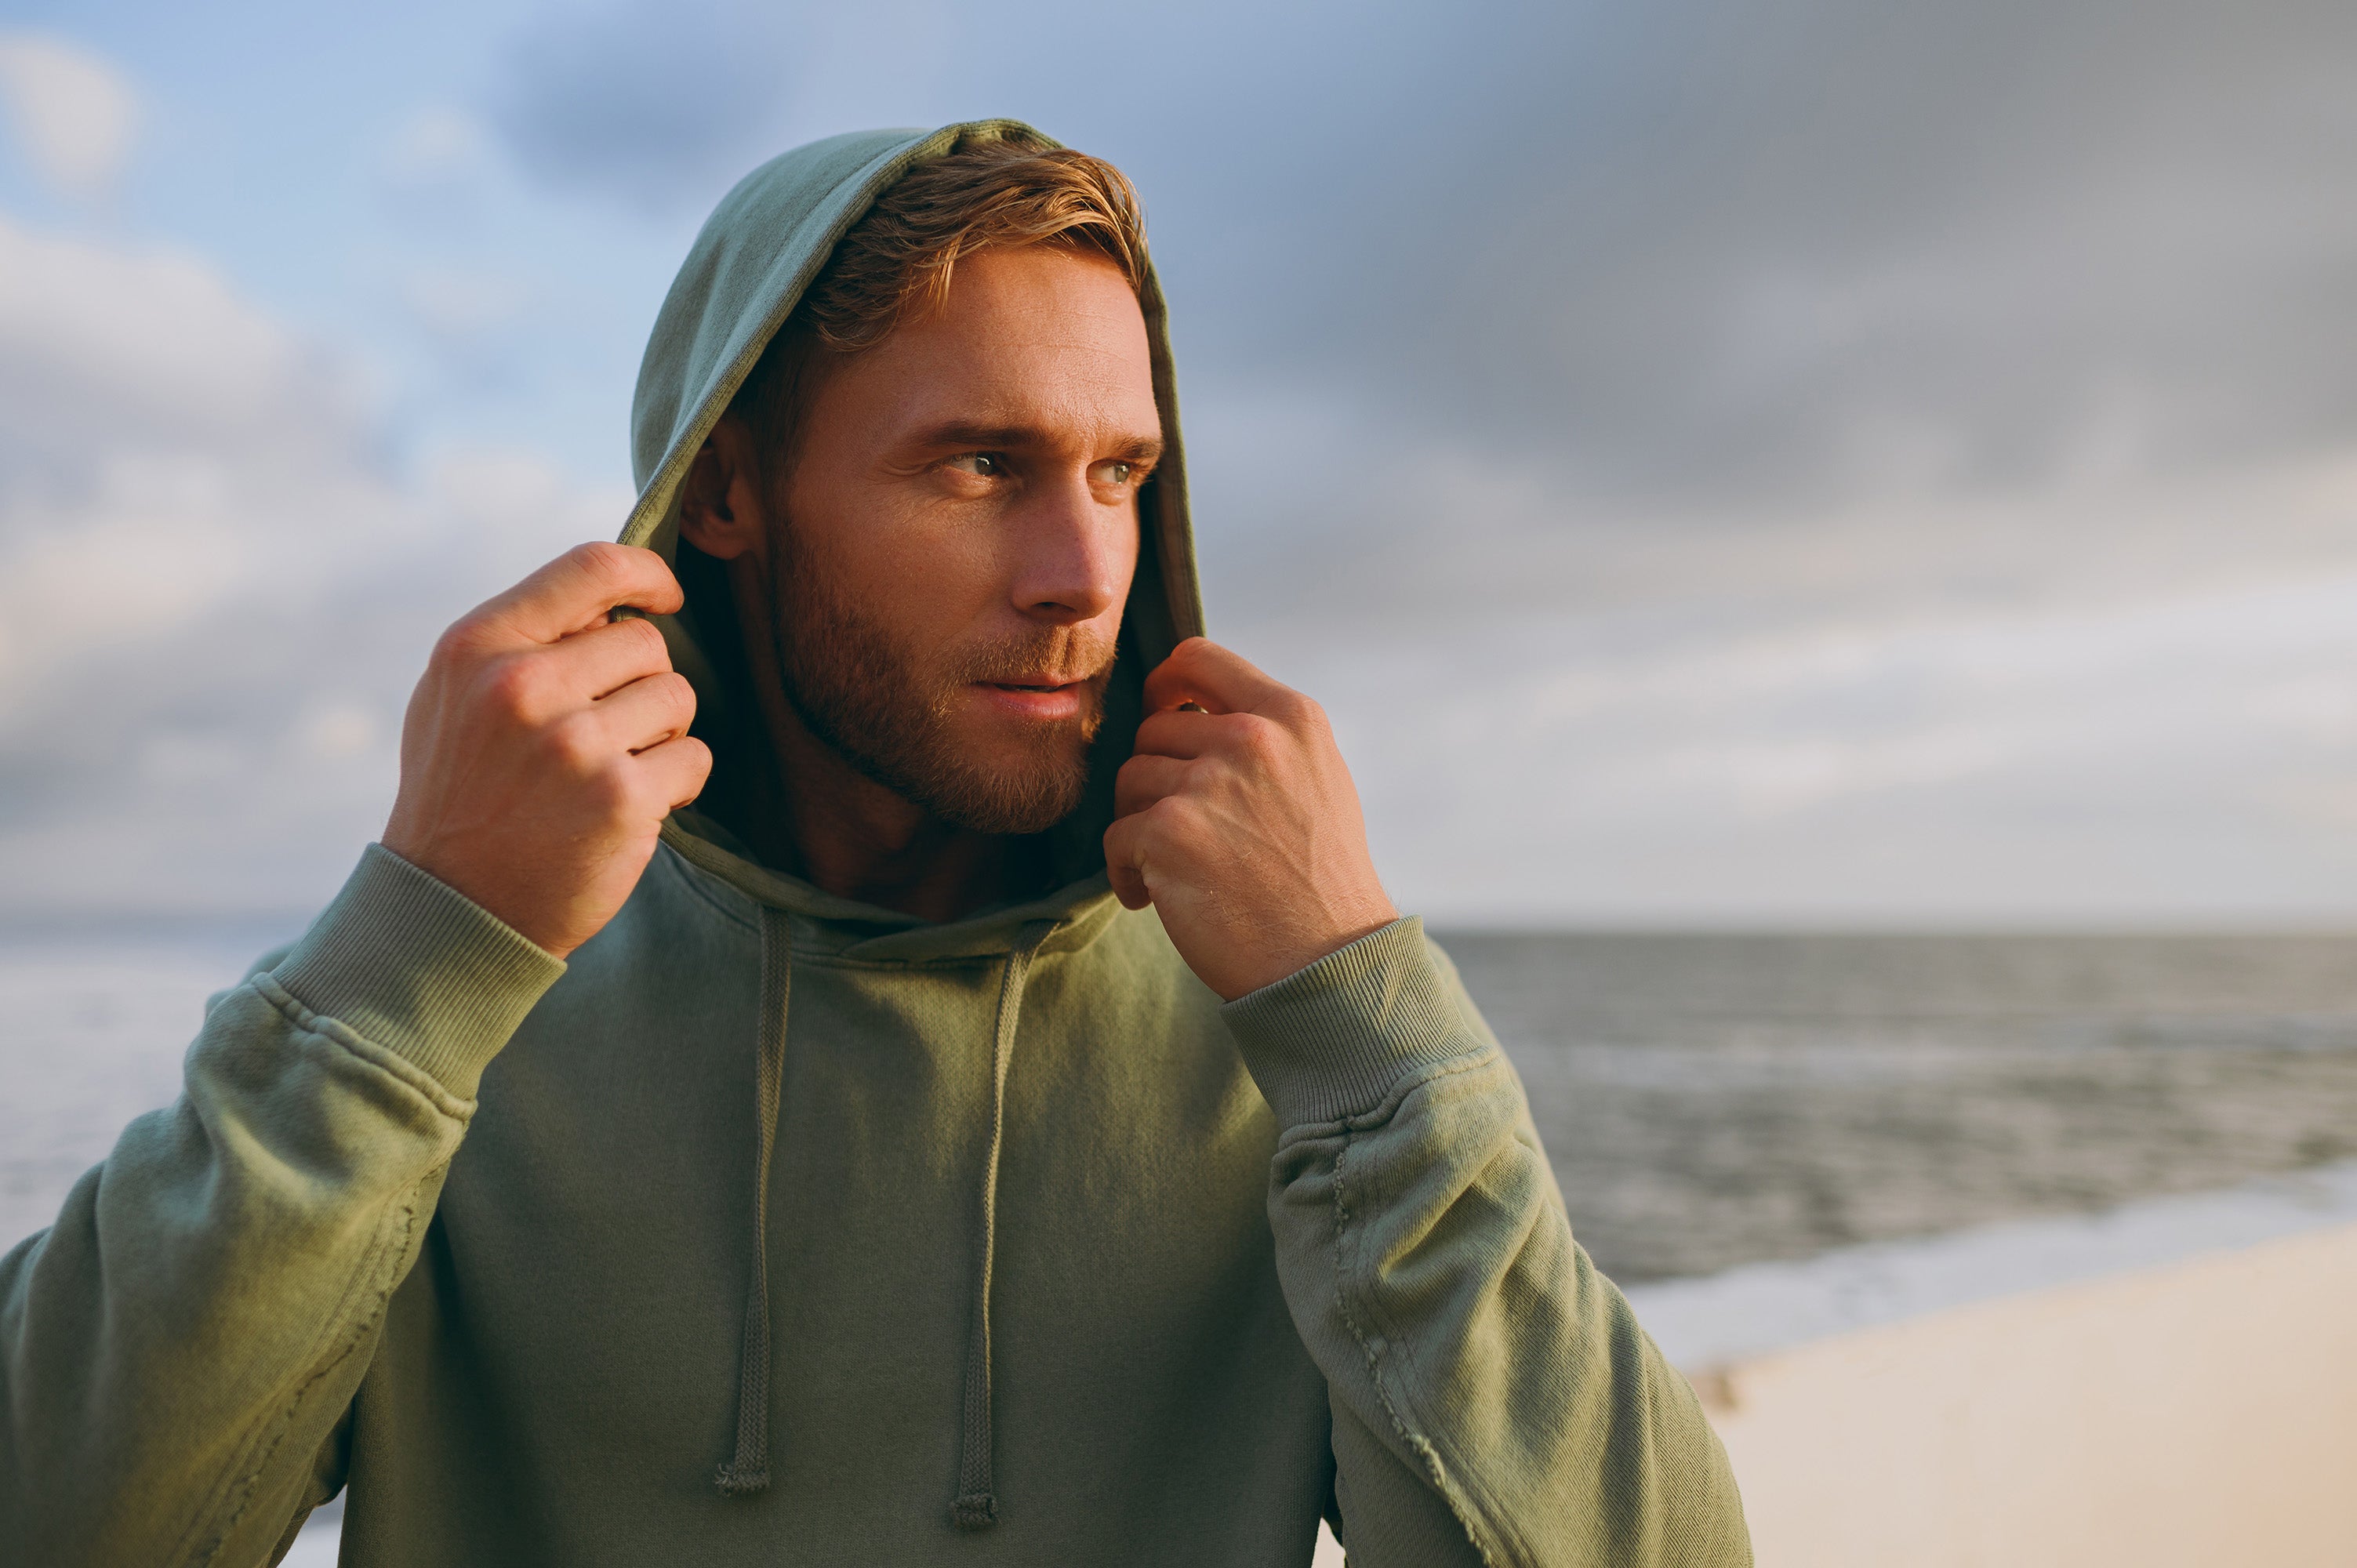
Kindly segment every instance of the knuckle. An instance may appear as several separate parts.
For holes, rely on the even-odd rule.
[[[629,634],[640,645],[641,656],[654,668],[667,670],[672,668],[668,645],[662,631],[653,620],[643,617],[631,617],[616,624],[633,628]]]
[[[579,779],[594,781],[604,770],[610,760],[595,722],[587,713],[577,713],[547,725],[542,732],[543,744],[552,762],[562,770]]]
[[[485,703],[496,713],[512,721],[528,722],[536,716],[544,692],[544,679],[536,661],[525,657],[513,657],[496,661],[484,671],[480,687]]]
[[[640,784],[628,768],[614,761],[588,772],[579,782],[579,797],[594,818],[610,825],[629,821],[640,813]]]
[[[626,575],[630,566],[629,553],[624,547],[609,542],[591,541],[577,545],[568,552],[566,559],[578,568],[600,579],[617,579]]]
[[[620,757],[608,760],[591,773],[587,780],[592,800],[608,815],[628,814],[637,805],[638,781],[634,772]]]
[[[1234,715],[1234,744],[1237,749],[1255,759],[1262,759],[1273,754],[1281,738],[1280,726],[1269,718],[1256,714]]]
[[[480,634],[480,624],[478,615],[470,614],[447,627],[436,639],[429,656],[429,665],[443,668],[463,664],[475,657]]]

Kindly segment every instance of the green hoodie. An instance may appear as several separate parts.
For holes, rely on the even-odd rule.
[[[210,1004],[177,1104],[135,1122],[46,1230],[0,1263],[0,1563],[44,1567],[265,1563],[342,1487],[347,1564],[1306,1563],[1323,1511],[1360,1564],[1738,1564],[1749,1559],[1736,1488],[1698,1404],[1575,1243],[1512,1069],[1416,920],[1403,920],[1225,1006],[1178,960],[1157,919],[1110,897],[1099,851],[1110,772],[1132,744],[1140,676],[1200,621],[1159,289],[1145,299],[1170,457],[1154,484],[1095,790],[1058,845],[1073,879],[1051,897],[937,925],[840,898],[749,862],[715,828],[682,812],[620,916],[565,965],[435,879],[375,845],[304,938]],[[661,310],[633,411],[640,498],[622,538],[671,552],[685,466],[845,228],[916,160],[1019,127],[993,124],[834,137],[757,169],[715,211]],[[725,736],[728,660],[700,656],[692,606],[666,629]]]

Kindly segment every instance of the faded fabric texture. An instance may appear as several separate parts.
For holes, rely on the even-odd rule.
[[[836,897],[746,860],[717,829],[682,812],[619,918],[563,965],[422,871],[373,846],[311,931],[210,1006],[176,1105],[135,1122],[48,1230],[0,1263],[0,1559],[50,1567],[271,1563],[309,1509],[347,1488],[344,1562],[363,1568],[654,1563],[1307,1563],[1322,1511],[1360,1564],[1743,1564],[1750,1559],[1732,1477],[1695,1399],[1577,1246],[1512,1069],[1418,922],[1405,919],[1225,1008],[1185,969],[1153,913],[1121,910],[1095,855],[1111,770],[1132,746],[1142,672],[1200,624],[1160,296],[1146,300],[1171,459],[1142,504],[1149,532],[1090,800],[1056,847],[1072,879],[1050,897],[939,926]],[[716,212],[664,306],[642,371],[633,425],[641,496],[622,537],[671,551],[684,465],[842,231],[914,161],[1008,125],[842,136],[787,155],[750,175]],[[683,667],[709,684],[692,605],[665,628]]]

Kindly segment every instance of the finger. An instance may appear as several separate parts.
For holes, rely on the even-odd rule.
[[[589,543],[574,548],[482,606],[469,619],[487,633],[548,644],[597,626],[617,607],[629,607],[654,614],[674,614],[683,604],[683,596],[669,566],[652,551],[608,543]]]
[[[711,751],[700,738],[683,735],[640,752],[631,759],[631,767],[640,769],[651,797],[667,802],[670,810],[676,811],[693,803],[709,778],[713,761]]]
[[[1125,908],[1134,910],[1142,909],[1151,903],[1151,894],[1143,874],[1144,833],[1139,819],[1133,817],[1117,820],[1107,831],[1103,839],[1109,879],[1115,894]]]
[[[1125,908],[1133,910],[1144,909],[1152,903],[1151,896],[1143,878],[1134,870],[1109,867],[1109,878],[1117,898]]]
[[[1142,811],[1183,788],[1189,765],[1186,761],[1164,756],[1140,755],[1128,759],[1117,772],[1115,789],[1115,814],[1117,819]]]
[[[1151,714],[1139,725],[1134,745],[1135,754],[1189,759],[1202,756],[1233,738],[1242,722],[1238,715],[1182,709],[1171,709]]]
[[[640,754],[685,733],[695,713],[695,693],[684,677],[672,671],[662,671],[633,682],[596,703],[592,711],[598,714],[606,735],[618,749]]]
[[[669,652],[661,633],[650,620],[632,618],[617,621],[606,621],[558,641],[515,656],[539,666],[535,679],[547,693],[578,702],[597,701],[642,678],[672,670]]]
[[[1276,682],[1232,651],[1200,636],[1182,641],[1170,656],[1146,676],[1143,690],[1148,712],[1177,708],[1181,703],[1192,702],[1213,713],[1262,712],[1296,695],[1291,689]]]

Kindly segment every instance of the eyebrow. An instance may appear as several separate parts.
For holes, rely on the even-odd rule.
[[[928,447],[979,449],[1040,447],[1054,444],[1046,432],[1038,426],[993,424],[952,420],[921,431],[914,438],[913,445]],[[1116,460],[1147,463],[1159,459],[1165,445],[1160,436],[1137,436],[1115,442],[1103,455]]]

